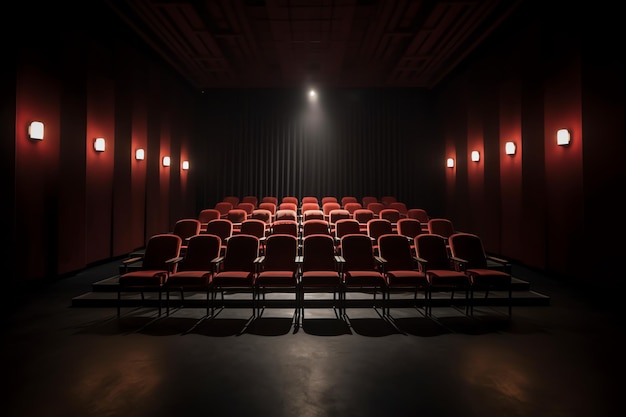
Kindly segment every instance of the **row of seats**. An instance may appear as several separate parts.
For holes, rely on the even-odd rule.
[[[232,235],[241,234],[250,234],[259,238],[262,245],[267,237],[273,234],[289,234],[299,238],[313,234],[327,234],[333,236],[337,243],[342,236],[351,233],[363,233],[375,240],[378,236],[388,233],[397,233],[411,239],[421,233],[433,233],[447,238],[456,231],[451,220],[443,218],[431,218],[424,224],[417,219],[405,217],[397,217],[392,220],[371,215],[361,217],[357,212],[351,216],[347,213],[338,213],[337,217],[331,216],[329,221],[323,215],[309,218],[305,216],[300,220],[295,214],[288,218],[278,218],[274,220],[270,217],[264,219],[252,217],[243,219],[240,223],[235,222],[230,219],[216,218],[203,225],[198,219],[181,219],[175,224],[173,233],[179,235],[183,240],[183,252],[186,247],[186,239],[198,233],[206,233],[218,235],[225,243]]]
[[[206,292],[207,315],[213,314],[215,307],[224,306],[217,298],[231,292],[250,292],[253,316],[257,316],[264,306],[265,294],[269,292],[294,292],[298,317],[304,317],[304,294],[308,292],[333,292],[334,307],[341,313],[345,314],[347,292],[371,292],[375,300],[378,293],[382,296],[383,314],[389,314],[392,293],[396,291],[411,291],[416,301],[419,292],[423,294],[425,314],[430,314],[430,301],[433,291],[465,291],[467,312],[471,313],[475,291],[484,290],[486,298],[492,289],[509,289],[509,317],[511,313],[511,283],[510,266],[506,261],[485,255],[480,237],[469,233],[456,232],[447,238],[433,233],[420,233],[411,238],[387,229],[387,232],[376,237],[360,231],[337,237],[327,233],[315,233],[295,236],[274,231],[262,238],[246,233],[233,234],[224,240],[213,233],[198,233],[184,239],[174,233],[157,234],[149,239],[142,259],[128,259],[123,262],[125,268],[119,277],[118,298],[118,316],[120,311],[122,293],[130,292],[158,291],[160,315],[162,292],[166,293],[169,307],[170,292],[177,291],[184,305],[184,292]],[[490,267],[488,260],[499,263],[500,269]],[[136,262],[141,262],[141,267],[129,268]],[[383,219],[371,219],[376,221],[389,222]]]
[[[379,200],[374,197],[364,198],[361,202],[355,197],[343,197],[340,202],[336,197],[325,197],[321,199],[314,197],[304,197],[301,201],[294,197],[284,197],[279,204],[277,197],[265,197],[259,202],[256,197],[244,197],[240,202],[237,197],[229,196],[217,203],[212,209],[215,213],[208,210],[200,215],[204,217],[210,217],[218,213],[220,217],[225,218],[234,210],[240,210],[241,215],[250,216],[257,210],[268,210],[273,217],[277,212],[285,210],[295,211],[299,216],[308,211],[321,211],[327,217],[331,211],[341,209],[346,210],[351,214],[358,210],[369,210],[377,216],[387,209],[395,209],[403,217],[412,217],[425,222],[428,217],[427,212],[420,208],[408,208],[406,204],[388,196],[386,200]]]
[[[340,199],[334,196],[326,196],[319,198],[315,196],[305,196],[300,199],[295,196],[285,196],[280,199],[274,196],[267,196],[260,198],[250,195],[239,198],[238,196],[230,195],[223,198],[222,202],[230,203],[233,207],[237,207],[240,203],[251,204],[256,207],[262,203],[272,203],[278,206],[282,203],[289,203],[299,205],[310,203],[315,203],[321,206],[329,202],[340,203],[341,206],[351,203],[360,203],[362,207],[366,207],[371,203],[379,203],[386,207],[393,203],[399,202],[395,196],[382,196],[380,199],[374,196],[365,196],[360,199],[354,196],[343,196]]]

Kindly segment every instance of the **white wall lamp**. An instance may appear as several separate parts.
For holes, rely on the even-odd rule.
[[[559,129],[557,132],[557,145],[562,146],[567,145],[571,142],[571,137],[570,132],[566,129]]]
[[[169,167],[171,163],[170,157],[168,156],[164,156],[162,162],[163,166],[165,167]]]
[[[508,155],[514,155],[516,152],[516,146],[515,142],[514,142],[508,141],[510,142],[506,142],[505,147],[505,153]]]
[[[36,121],[32,121],[28,127],[28,134],[30,139],[37,140],[43,140],[44,136],[44,125],[42,122]]]
[[[453,168],[454,166],[454,158],[448,158],[446,162],[446,166],[449,168]]]
[[[144,160],[145,158],[145,153],[144,149],[140,148],[135,150],[135,159],[138,160]]]
[[[480,160],[480,152],[476,150],[475,150],[471,152],[471,160],[474,162],[479,162]]]
[[[101,138],[96,138],[94,142],[94,150],[98,152],[104,152],[106,147],[105,140],[106,139],[99,137]]]
[[[190,161],[186,160],[182,162],[182,169],[185,170],[189,170],[189,162]]]

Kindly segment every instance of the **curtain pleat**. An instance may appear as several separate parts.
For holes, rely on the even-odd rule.
[[[393,195],[410,205],[423,204],[420,189],[426,181],[443,181],[444,172],[432,173],[431,153],[437,149],[432,143],[433,129],[428,100],[421,97],[419,92],[401,92],[381,89],[372,91],[344,90],[322,92],[317,106],[312,106],[297,94],[283,91],[225,91],[212,94],[204,104],[200,117],[208,122],[207,132],[203,132],[204,146],[198,147],[203,159],[213,166],[207,168],[200,186],[201,206],[212,206],[225,195],[254,195],[258,197],[295,195],[300,198],[307,195],[341,197],[351,195],[355,197]],[[443,154],[436,157],[443,160]]]

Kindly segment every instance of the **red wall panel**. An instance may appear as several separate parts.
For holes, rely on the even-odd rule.
[[[28,63],[29,57],[23,57],[25,64],[18,67],[16,83],[15,171],[16,203],[16,254],[19,267],[19,279],[26,281],[57,273],[57,236],[58,232],[57,213],[58,173],[60,138],[59,109],[59,83],[39,67]],[[44,123],[44,139],[35,141],[28,138],[27,129],[31,121],[40,121]]]

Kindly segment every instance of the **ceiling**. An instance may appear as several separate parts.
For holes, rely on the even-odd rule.
[[[327,87],[394,87],[433,88],[494,31],[519,4],[521,0],[291,0],[108,0],[109,4],[135,32],[196,88],[267,88],[312,86]]]

